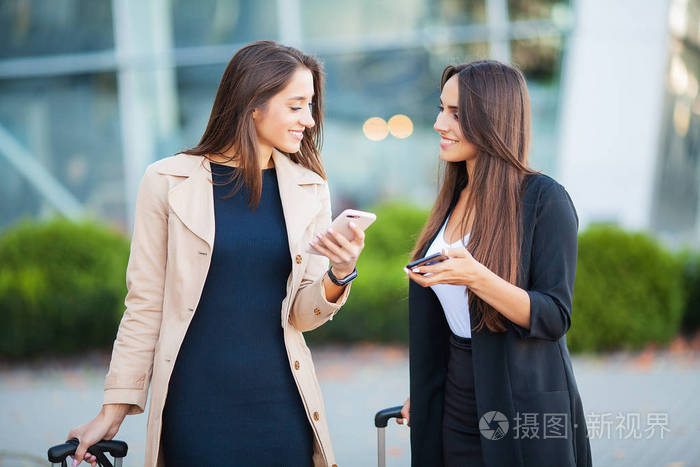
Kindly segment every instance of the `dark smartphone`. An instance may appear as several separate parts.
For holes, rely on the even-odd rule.
[[[440,252],[438,252],[433,254],[414,261],[406,265],[409,270],[419,266],[427,266],[431,265],[436,264],[445,260],[449,258]]]

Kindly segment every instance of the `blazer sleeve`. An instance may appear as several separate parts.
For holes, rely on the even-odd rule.
[[[325,256],[309,254],[309,259],[299,288],[293,301],[289,317],[290,323],[301,332],[310,331],[320,326],[333,317],[345,303],[351,288],[351,284],[347,284],[341,296],[333,303],[329,302],[326,298],[323,280],[329,267],[329,261]],[[319,194],[322,206],[314,221],[314,236],[318,233],[325,232],[331,223],[331,214],[330,195],[327,183],[319,186]]]
[[[127,293],[125,300],[126,308],[120,323],[113,349],[109,370],[105,379],[104,392],[104,404],[121,403],[132,404],[129,413],[136,414],[144,411],[152,372],[155,346],[159,336],[162,313],[167,247],[168,208],[167,203],[167,179],[157,174],[151,165],[147,170],[140,185],[136,204],[133,235],[129,260],[126,273]]]
[[[577,244],[578,218],[569,195],[561,185],[554,183],[543,192],[538,204],[533,236],[530,264],[530,281],[527,292],[530,299],[530,328],[526,329],[515,324],[513,326],[520,337],[543,339],[555,341],[565,335],[571,326],[572,301],[577,259]]]

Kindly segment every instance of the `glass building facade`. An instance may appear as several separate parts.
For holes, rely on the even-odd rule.
[[[250,40],[273,39],[319,56],[326,70],[324,163],[328,173],[336,212],[345,207],[368,207],[387,200],[402,200],[429,207],[435,195],[438,143],[432,127],[438,102],[440,73],[446,64],[490,57],[511,62],[523,69],[531,92],[533,127],[531,166],[555,176],[561,66],[570,20],[569,4],[547,0],[484,0],[478,1],[434,0],[330,2],[318,0],[154,0],[147,2],[132,0],[6,0],[0,7],[0,229],[24,217],[41,217],[57,213],[73,217],[90,216],[129,231],[136,189],[147,164],[196,144],[205,128],[221,75],[235,51]],[[412,128],[397,136],[371,139],[362,126],[373,116],[388,122],[394,114],[408,116]]]
[[[669,54],[661,129],[662,133],[657,165],[652,220],[653,230],[673,242],[683,244],[700,243],[700,97],[699,89],[700,73],[700,1],[672,0],[669,17],[671,34],[669,40]]]

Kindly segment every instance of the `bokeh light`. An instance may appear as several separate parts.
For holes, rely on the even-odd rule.
[[[389,128],[385,120],[379,117],[372,117],[365,121],[362,128],[364,135],[369,139],[373,141],[379,141],[385,139],[389,132]]]
[[[672,92],[678,95],[684,94],[686,92],[688,85],[688,71],[682,59],[678,55],[672,57],[669,72],[669,84]]]
[[[674,127],[678,135],[682,137],[685,137],[688,131],[690,123],[691,115],[691,111],[690,107],[687,102],[683,101],[677,101],[674,107],[673,119]]]
[[[410,136],[413,132],[413,123],[411,119],[407,116],[402,114],[397,114],[390,118],[388,122],[388,127],[390,132],[394,137],[402,139]]]

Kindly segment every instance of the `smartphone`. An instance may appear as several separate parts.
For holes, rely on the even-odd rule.
[[[438,252],[433,254],[416,260],[407,264],[406,268],[410,270],[416,267],[421,266],[427,266],[439,263],[449,258],[441,253],[443,252]]]
[[[360,229],[364,231],[376,220],[376,216],[374,213],[350,209],[346,209],[333,220],[330,226],[333,230],[345,236],[348,240],[352,240],[355,234],[350,230],[349,223],[352,222]],[[313,254],[321,255],[316,250],[309,246],[306,251]]]

